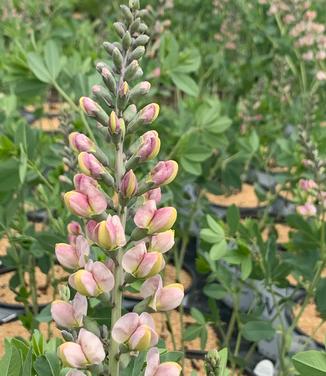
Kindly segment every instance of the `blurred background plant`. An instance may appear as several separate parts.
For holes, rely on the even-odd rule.
[[[279,327],[283,327],[281,369],[285,372],[295,372],[287,354],[289,347],[288,338],[295,332],[284,318],[275,326],[266,323],[266,317],[275,319],[298,304],[294,297],[303,290],[308,291],[302,307],[315,300],[323,325],[324,309],[320,299],[326,288],[319,277],[314,282],[314,272],[322,260],[323,218],[321,214],[307,218],[295,212],[297,207],[306,204],[307,193],[300,188],[299,179],[316,179],[315,173],[301,162],[307,158],[300,145],[311,143],[318,152],[319,161],[325,160],[326,144],[325,92],[326,78],[326,14],[324,1],[284,0],[195,0],[188,2],[177,0],[143,0],[142,5],[147,7],[151,36],[147,54],[143,59],[144,78],[150,79],[153,87],[150,100],[161,104],[161,113],[157,123],[158,131],[165,141],[161,151],[163,159],[174,159],[180,164],[180,174],[163,199],[165,203],[173,202],[180,214],[176,226],[176,242],[174,258],[178,276],[184,263],[195,265],[203,279],[203,288],[209,302],[209,310],[198,307],[204,317],[192,310],[197,323],[184,331],[183,348],[191,338],[201,337],[204,344],[208,322],[219,328],[222,340],[229,348],[229,359],[234,369],[246,367],[240,359],[242,339],[254,343],[247,350],[248,360],[262,341],[272,341]],[[78,98],[100,80],[92,68],[105,54],[98,46],[113,32],[112,24],[123,1],[114,0],[104,5],[99,1],[7,1],[0,14],[1,23],[0,44],[0,170],[1,233],[10,243],[2,263],[17,270],[10,284],[27,310],[23,323],[31,330],[38,325],[32,317],[39,303],[30,304],[34,287],[21,276],[26,272],[33,277],[35,263],[46,274],[53,269],[53,245],[62,234],[69,219],[64,213],[58,192],[67,190],[72,175],[68,168],[70,158],[65,147],[66,128],[82,131],[94,138],[78,105]],[[241,292],[247,285],[255,294],[252,307],[246,310],[240,309]],[[230,317],[231,325],[226,327],[224,317],[219,305],[226,295],[232,298]],[[296,284],[286,298],[276,299],[280,289],[289,288],[288,276],[295,276]],[[28,212],[40,213],[47,213],[42,219],[42,230],[28,219]],[[264,317],[265,292],[277,307]],[[280,229],[285,230],[285,223],[290,234],[280,247]],[[66,118],[60,131],[58,116]],[[245,195],[240,199],[232,201],[235,194]],[[254,207],[247,207],[254,194]],[[204,234],[208,226],[214,234]],[[204,233],[199,242],[200,227]]]

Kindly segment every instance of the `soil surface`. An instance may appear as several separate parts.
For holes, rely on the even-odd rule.
[[[46,289],[47,283],[47,275],[41,272],[39,268],[35,268],[35,275],[38,285],[38,291],[37,295],[39,304],[46,304],[52,301],[54,294],[54,289],[50,284]],[[19,304],[15,299],[15,293],[9,289],[9,282],[11,278],[14,274],[14,272],[11,272],[0,275],[0,301],[9,304]],[[54,277],[57,281],[67,277],[69,275],[58,265],[54,265]],[[25,279],[26,283],[29,283],[29,275],[25,272]]]
[[[217,195],[210,193],[206,193],[206,196],[209,202],[216,205],[225,207],[229,206],[233,204],[241,208],[253,208],[260,207],[264,206],[265,202],[260,202],[255,192],[254,185],[244,184],[243,183],[241,191],[238,192],[232,195]]]
[[[274,226],[276,230],[278,235],[277,242],[278,244],[282,244],[290,242],[289,241],[289,235],[292,229],[292,228],[284,224],[275,224]],[[268,238],[268,229],[265,229],[263,232],[262,236],[264,241],[266,241]]]
[[[305,310],[298,323],[298,327],[301,331],[310,336],[321,343],[325,343],[326,333],[326,323],[320,317],[314,303],[310,303],[312,304],[308,304]],[[294,308],[294,315],[298,314],[301,306],[299,305]]]

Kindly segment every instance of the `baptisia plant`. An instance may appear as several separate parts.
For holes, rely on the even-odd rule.
[[[79,172],[74,176],[74,189],[64,194],[64,201],[69,211],[80,218],[80,222],[73,222],[68,225],[68,243],[60,243],[56,245],[55,251],[58,262],[71,273],[68,284],[75,295],[70,302],[70,289],[63,287],[61,299],[53,301],[51,310],[53,318],[61,329],[66,342],[59,347],[58,354],[64,366],[70,368],[70,375],[95,374],[117,376],[122,372],[122,355],[137,356],[138,351],[148,351],[145,375],[180,375],[181,367],[175,362],[160,362],[159,351],[156,347],[158,338],[151,312],[172,310],[181,304],[184,294],[183,285],[176,283],[165,286],[160,274],[165,266],[164,254],[174,246],[174,232],[172,228],[178,215],[174,207],[161,207],[161,187],[172,182],[177,175],[178,167],[176,161],[161,161],[149,168],[145,175],[140,167],[158,156],[161,141],[157,132],[148,128],[159,115],[159,107],[155,102],[138,109],[136,105],[136,99],[147,94],[150,89],[150,82],[132,83],[143,75],[139,62],[145,51],[145,46],[148,41],[147,26],[142,20],[143,11],[139,9],[139,1],[131,0],[129,6],[121,5],[124,21],[113,24],[120,38],[119,42],[112,43],[104,42],[104,48],[112,58],[112,65],[99,62],[96,67],[103,80],[104,85],[95,85],[92,91],[97,101],[85,96],[80,99],[80,105],[86,115],[95,120],[97,130],[114,152],[110,157],[85,135],[78,132],[71,133],[69,139],[71,149],[76,152]],[[111,326],[91,329],[86,325],[88,308],[95,297],[108,303],[107,315],[111,317]],[[132,312],[122,315],[122,296],[124,289],[137,280],[141,284],[140,295],[144,300]],[[93,246],[102,250],[105,257],[99,257],[92,250]]]

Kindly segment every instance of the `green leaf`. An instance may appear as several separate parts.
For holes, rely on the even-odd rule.
[[[208,150],[207,147],[196,147],[190,146],[192,147],[188,148],[183,152],[183,156],[187,159],[191,161],[198,162],[202,162],[206,160],[211,156],[212,152],[213,151],[209,148]]]
[[[53,81],[54,81],[60,72],[61,68],[60,56],[59,53],[58,48],[55,42],[51,40],[49,40],[45,45],[44,51],[45,61],[48,71]]]
[[[220,224],[216,221],[209,215],[207,215],[206,218],[208,225],[212,230],[215,233],[220,236],[221,239],[224,239],[224,231]]]
[[[216,283],[211,283],[213,284],[206,285],[203,290],[204,294],[209,297],[218,300],[224,298],[227,292],[223,286]]]
[[[182,168],[187,172],[193,175],[197,176],[201,175],[202,171],[201,165],[200,163],[191,161],[184,157],[182,157],[180,161],[181,163]]]
[[[200,324],[205,325],[206,323],[205,317],[204,316],[199,310],[195,308],[191,308],[191,310],[190,312],[192,317]]]
[[[33,352],[32,348],[30,348],[26,357],[23,364],[22,375],[23,376],[32,376],[32,368]]]
[[[244,281],[245,280],[250,276],[252,269],[252,260],[250,256],[243,258],[241,262],[241,277]]]
[[[41,56],[35,53],[29,53],[27,56],[27,62],[30,69],[37,78],[41,81],[45,83],[50,83],[52,82],[52,78],[44,63],[44,62]]]
[[[0,364],[1,376],[20,376],[21,366],[22,368],[22,362],[19,351],[17,350],[15,346],[13,346],[9,340],[5,340],[5,354],[1,360],[0,359]]]
[[[210,258],[214,261],[216,261],[220,259],[226,255],[227,251],[227,244],[225,240],[223,239],[222,241],[212,246],[209,253],[210,254]]]
[[[7,192],[18,188],[20,182],[19,173],[19,164],[17,160],[13,159],[8,159],[10,160],[0,161],[0,192]]]
[[[188,75],[184,74],[179,74],[171,73],[170,75],[173,82],[177,87],[179,89],[187,94],[191,96],[198,97],[199,93],[199,88],[195,81]]]
[[[191,325],[185,330],[184,335],[184,340],[186,341],[190,341],[200,336],[201,334],[202,329],[202,325],[194,324],[195,325]]]
[[[219,361],[219,373],[221,376],[225,376],[227,371],[226,369],[228,357],[228,350],[227,348],[223,348],[223,349],[219,351],[220,360]]]
[[[44,322],[48,323],[52,321],[51,308],[51,304],[49,304],[45,306],[35,318],[38,322]]]
[[[160,357],[161,363],[166,362],[178,362],[184,357],[184,353],[180,351],[175,351],[171,352],[168,352],[160,355]]]
[[[233,235],[235,234],[238,228],[240,221],[240,213],[238,208],[236,205],[232,205],[228,207],[227,212],[227,222],[229,229],[230,234]]]
[[[222,116],[213,122],[205,126],[206,130],[212,133],[217,134],[221,133],[225,131],[230,127],[232,123],[231,119],[225,116]]]
[[[206,242],[214,244],[217,243],[222,242],[220,241],[224,239],[220,235],[216,233],[212,230],[209,228],[205,228],[200,231],[200,238]]]
[[[313,350],[309,350],[311,351],[300,352],[295,355],[292,359],[294,365],[296,369],[300,374],[302,376],[326,376],[326,353]]]
[[[205,350],[208,338],[208,332],[206,326],[203,326],[200,334],[200,348],[202,351]]]
[[[147,352],[141,352],[137,357],[134,362],[132,373],[131,375],[134,376],[139,376],[143,367],[145,361],[146,353]]]
[[[201,61],[201,57],[199,52],[196,48],[188,50],[184,51],[182,51],[179,55],[179,59],[178,63],[175,68],[171,70],[175,73],[189,73],[197,71],[200,66]]]
[[[58,358],[56,354],[50,353],[46,353],[46,354],[42,356],[37,358],[34,364],[34,368],[37,373],[38,376],[45,376],[43,375],[52,376],[59,376],[60,372],[60,363]]]
[[[326,278],[322,278],[319,282],[317,286],[315,297],[315,300],[318,311],[321,315],[323,319],[326,319],[326,298],[325,300],[326,292]]]
[[[275,330],[272,325],[271,322],[259,320],[255,321],[250,321],[245,324],[242,331],[243,335],[247,340],[256,342],[262,340],[270,340],[274,337],[275,333]]]
[[[27,169],[27,164],[28,160],[27,155],[24,149],[22,144],[20,144],[20,159],[19,172],[19,176],[21,184],[23,184],[25,180]]]

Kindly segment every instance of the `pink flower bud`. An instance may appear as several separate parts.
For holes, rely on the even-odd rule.
[[[297,210],[298,214],[299,214],[306,217],[313,216],[315,216],[317,212],[317,211],[316,207],[312,204],[307,202],[306,204],[302,205],[297,207]]]
[[[112,111],[109,118],[109,125],[108,123],[110,134],[112,135],[116,134],[120,134],[124,135],[125,133],[125,124],[123,118],[121,118],[119,119],[114,111]]]
[[[172,207],[167,207],[156,209],[156,204],[154,200],[150,200],[146,202],[145,201],[144,205],[137,209],[134,219],[135,224],[140,228],[147,229],[149,234],[164,232],[170,229],[176,221],[177,215],[176,209]]]
[[[310,160],[305,159],[301,161],[303,162],[302,163],[304,167],[311,167],[313,166],[313,162]]]
[[[85,151],[88,152],[95,151],[96,149],[94,142],[91,140],[85,135],[81,133],[77,132],[72,132],[69,136],[69,142],[70,146],[74,151],[79,152]]]
[[[314,180],[310,179],[300,179],[299,184],[299,188],[305,191],[309,191],[317,188],[317,185]]]
[[[64,366],[72,367],[77,368],[83,368],[87,366],[88,365],[88,361],[83,352],[81,348],[81,346],[76,343],[72,342],[66,342],[59,346],[58,351],[58,356],[61,360]]]
[[[174,362],[165,362],[161,364],[160,363],[160,358],[158,349],[156,347],[150,349],[147,354],[147,365],[145,371],[144,376],[179,376],[181,373],[182,368],[178,363]]]
[[[128,313],[121,317],[115,324],[112,330],[112,336],[115,341],[120,344],[125,344],[130,350],[137,351],[144,351],[151,347],[156,345],[158,341],[158,336],[155,330],[155,326],[153,318],[147,313],[145,312],[140,315],[136,313]]]
[[[69,269],[77,269],[81,267],[84,267],[88,259],[90,251],[89,245],[86,239],[81,235],[76,237],[76,243],[74,244],[57,243],[55,246],[55,251],[57,259],[61,265]]]
[[[79,223],[75,221],[71,221],[67,226],[68,236],[68,240],[71,245],[75,245],[76,243],[77,236],[82,234],[82,229]]]
[[[58,355],[62,361],[65,366],[76,368],[84,368],[87,366],[100,364],[105,358],[105,353],[103,345],[99,338],[94,334],[82,328],[79,332],[77,343],[71,342],[67,342],[59,346],[58,351]]]
[[[83,317],[87,315],[87,299],[83,296],[78,293],[76,293],[75,297],[71,302],[67,302],[62,300],[54,300],[51,306],[51,311],[52,317],[58,326],[67,328],[71,328],[78,327],[82,326],[83,321]]]
[[[162,195],[161,192],[161,188],[159,187],[154,189],[153,189],[145,193],[143,196],[146,201],[149,200],[153,200],[158,204],[160,203]]]
[[[139,119],[143,121],[141,122],[144,124],[149,124],[153,122],[158,117],[159,111],[160,108],[158,104],[154,103],[151,103],[143,108],[139,113]]]
[[[120,191],[123,197],[128,198],[130,198],[136,194],[138,189],[138,184],[137,179],[132,169],[131,169],[123,176],[120,187]]]
[[[124,229],[121,223],[120,219],[117,215],[111,216],[109,214],[106,221],[101,221],[98,226],[94,231],[95,237],[97,234],[97,243],[102,247],[109,250],[113,250],[121,247],[125,245],[126,241]]]
[[[95,178],[99,178],[100,176],[105,170],[103,166],[97,159],[94,155],[86,152],[83,152],[78,155],[78,164],[81,171],[85,174],[89,176],[91,176]]]
[[[178,163],[172,160],[168,160],[170,161],[160,161],[154,168],[151,172],[150,175],[150,179],[155,185],[160,186],[166,185],[172,182],[175,178],[178,172]]]
[[[74,178],[74,183],[77,191],[72,191],[68,192],[64,195],[64,199],[67,207],[71,212],[75,214],[83,217],[87,217],[93,215],[102,213],[106,210],[107,206],[107,202],[103,194],[99,189],[96,180],[83,174],[77,174]]]
[[[137,152],[137,156],[139,157],[141,161],[151,160],[155,158],[158,154],[160,150],[160,147],[161,143],[157,132],[153,130],[147,132],[140,137],[141,144]]]
[[[64,200],[67,207],[73,214],[83,217],[87,217],[91,215],[92,215],[92,209],[89,204],[87,197],[83,194],[76,191],[71,191],[64,194]]]
[[[155,275],[161,271],[165,267],[165,262],[163,257],[161,253],[157,252],[152,252],[148,253],[144,242],[141,242],[126,252],[123,256],[122,261],[122,265],[125,271],[137,278],[148,278]]]
[[[162,279],[160,275],[155,275],[144,282],[141,288],[140,292],[141,296],[145,299],[151,297],[151,299],[149,303],[149,307],[156,311],[169,311],[174,309],[178,307],[181,303],[183,299],[184,295],[184,288],[182,284],[176,283],[168,285],[163,287]]]
[[[120,97],[124,97],[128,94],[129,90],[129,86],[127,82],[125,80],[121,85],[119,89],[119,95]]]
[[[73,274],[69,278],[69,284],[77,291],[82,295],[87,296],[97,296],[103,293],[109,293],[113,289],[114,285],[114,277],[111,271],[107,267],[106,265],[101,262],[97,261],[93,262],[91,260],[85,265],[85,269],[79,270]]]
[[[157,252],[164,253],[170,250],[173,246],[175,242],[174,241],[174,230],[167,230],[169,231],[162,232],[152,236],[150,239],[150,243],[148,251],[151,252]]]
[[[82,109],[87,115],[91,117],[95,117],[99,110],[99,105],[89,97],[81,97],[79,102]]]
[[[87,222],[86,227],[86,235],[88,239],[95,243],[96,243],[98,238],[97,236],[98,224],[99,223],[94,220],[91,220]]]
[[[148,227],[148,230],[149,234],[164,232],[170,229],[174,224],[176,220],[177,216],[177,212],[175,208],[171,207],[165,207],[157,210],[154,215]]]
[[[69,235],[75,236],[75,237],[82,234],[82,229],[79,223],[75,221],[71,221],[67,226],[67,230]]]

